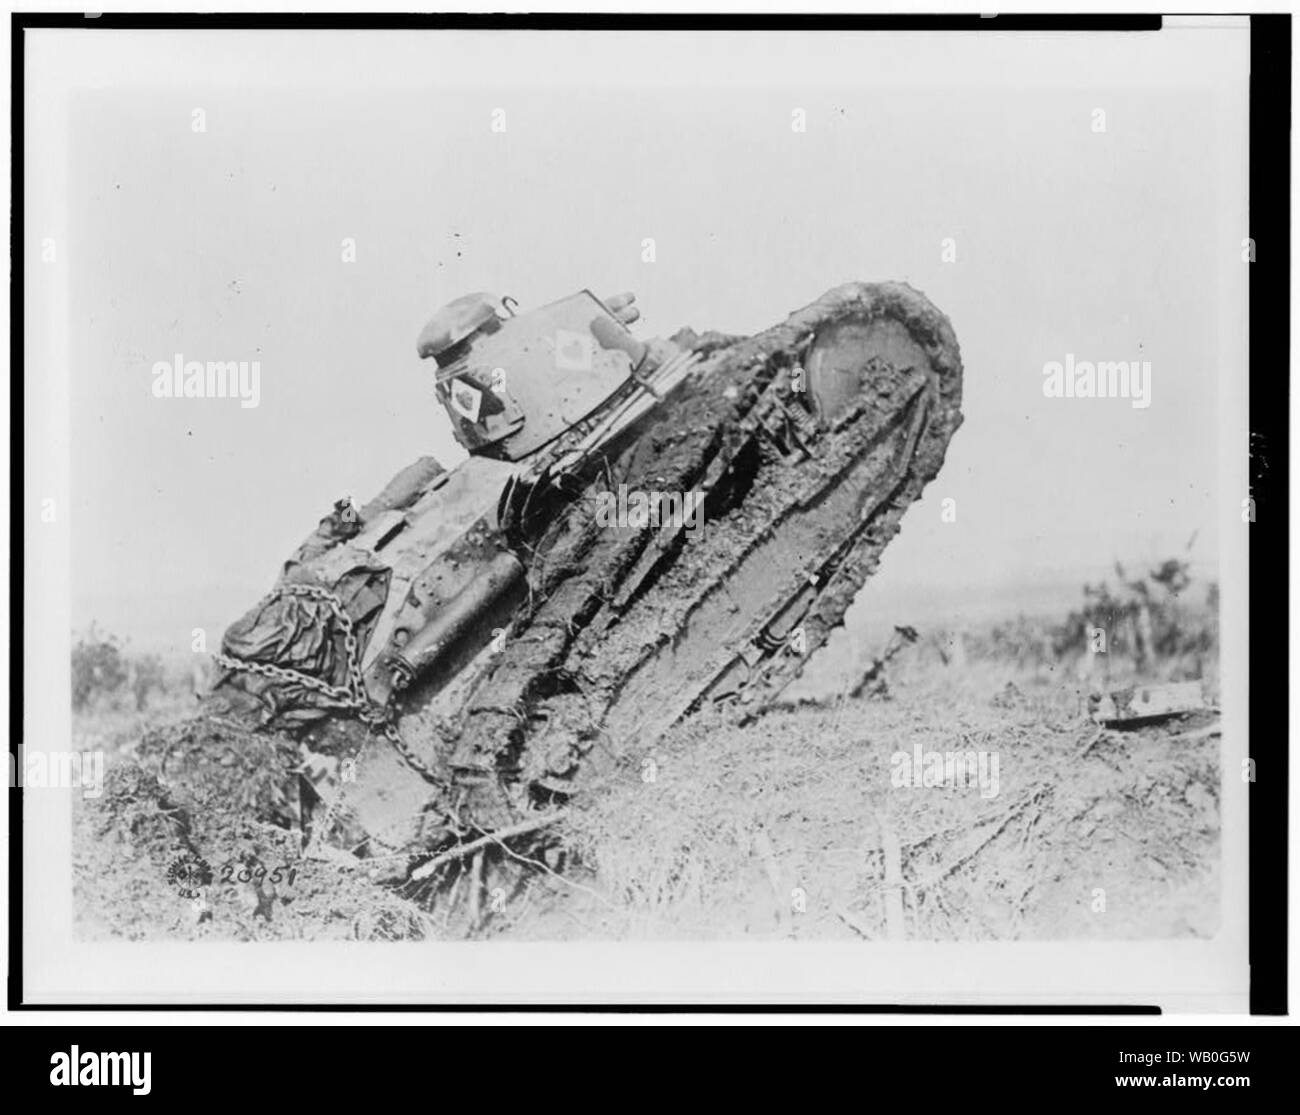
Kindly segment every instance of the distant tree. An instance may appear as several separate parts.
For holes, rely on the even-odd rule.
[[[1158,564],[1145,575],[1131,580],[1122,565],[1116,562],[1117,588],[1113,591],[1107,583],[1083,586],[1084,606],[1071,614],[1055,634],[1056,653],[1081,652],[1088,648],[1088,630],[1100,628],[1107,633],[1110,652],[1130,653],[1140,671],[1151,667],[1157,659],[1168,660],[1208,652],[1215,644],[1217,635],[1214,623],[1207,624],[1203,616],[1189,613],[1181,598],[1191,583],[1190,562],[1173,557]],[[1209,602],[1212,611],[1217,608],[1218,584],[1211,584]]]
[[[72,704],[75,711],[84,711],[98,695],[111,695],[121,690],[128,679],[128,667],[119,644],[113,636],[100,634],[93,624],[88,632],[78,639],[71,652],[71,672]]]
[[[137,711],[142,711],[146,708],[150,691],[164,692],[166,679],[162,658],[156,654],[135,655],[130,659],[131,687]]]
[[[1178,596],[1187,588],[1191,581],[1189,563],[1178,559],[1170,559],[1165,561],[1149,574],[1150,580],[1158,584],[1171,596]]]

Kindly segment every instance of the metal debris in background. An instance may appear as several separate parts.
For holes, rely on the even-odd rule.
[[[1207,706],[1200,681],[1134,686],[1089,696],[1089,713],[1092,721],[1109,726],[1125,726],[1151,722],[1182,714],[1204,710]]]

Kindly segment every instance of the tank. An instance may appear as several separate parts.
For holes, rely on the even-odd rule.
[[[619,765],[638,765],[671,726],[708,706],[749,718],[771,704],[837,627],[912,503],[939,470],[960,418],[962,363],[950,323],[922,294],[903,283],[845,283],[754,337],[683,330],[668,339],[641,341],[629,329],[639,316],[632,294],[600,300],[586,289],[529,312],[485,292],[466,295],[437,313],[420,332],[416,346],[466,459],[449,469],[427,456],[406,467],[368,504],[339,500],[286,562],[272,591],[225,632],[207,710],[259,730],[290,733],[301,745],[301,820],[306,843],[376,859],[399,875],[445,861],[458,844],[529,829]]]

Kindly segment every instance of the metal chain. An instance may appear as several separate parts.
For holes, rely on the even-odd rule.
[[[336,596],[324,588],[306,584],[282,585],[271,593],[271,600],[287,595],[307,597],[327,604],[344,633],[348,686],[337,686],[297,670],[235,657],[219,652],[212,656],[219,665],[228,669],[253,673],[274,680],[297,683],[337,701],[347,710],[354,712],[367,727],[388,739],[403,760],[426,781],[445,788],[445,781],[410,749],[400,736],[393,722],[393,710],[370,703],[364,682],[358,643],[351,619]]]
[[[272,680],[297,683],[323,694],[341,703],[348,708],[354,708],[355,700],[350,688],[332,686],[322,680],[294,670],[256,661],[240,659],[218,652],[212,656],[217,664],[228,669],[261,675]]]
[[[404,762],[425,781],[444,790],[450,788],[449,782],[416,755],[401,737],[393,721],[391,711],[375,706],[371,706],[360,714],[360,718],[371,730],[383,735],[392,745]]]

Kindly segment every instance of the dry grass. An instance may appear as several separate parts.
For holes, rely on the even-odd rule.
[[[1210,936],[1217,926],[1218,740],[1170,743],[1173,734],[1209,721],[1205,717],[1131,734],[1102,736],[1080,714],[1073,688],[1021,676],[1018,686],[1000,668],[975,666],[952,678],[927,674],[895,685],[896,700],[777,711],[744,729],[720,720],[697,720],[668,737],[653,754],[653,778],[642,756],[576,806],[563,835],[603,902],[569,893],[563,922],[539,915],[514,927],[524,933],[645,938],[885,938],[889,933],[886,846],[896,840],[904,936],[923,939]],[[894,786],[892,756],[922,751],[982,751],[998,755],[998,794],[988,798],[977,788]],[[1105,890],[1106,910],[1096,910],[1098,888]]]
[[[552,846],[531,853],[534,863],[488,863],[481,921],[420,907],[374,881],[363,862],[301,862],[285,787],[295,756],[285,745],[200,723],[149,733],[128,716],[81,721],[78,730],[101,735],[110,754],[106,793],[77,807],[74,873],[79,932],[116,938],[405,940],[476,935],[522,939],[878,939],[900,934],[911,939],[1163,938],[1212,935],[1218,924],[1218,739],[1174,740],[1175,735],[1211,722],[1209,715],[1100,739],[1082,713],[1081,684],[1061,664],[978,660],[946,667],[923,645],[890,663],[890,700],[847,700],[776,710],[744,728],[719,716],[694,718],[575,801]],[[210,886],[206,910],[197,914],[166,880],[167,867],[184,852],[202,856],[215,868],[231,856],[251,865],[299,862],[295,885],[274,891],[235,882]],[[978,788],[894,786],[893,755],[923,751],[982,751],[998,755],[998,794],[984,797]]]

